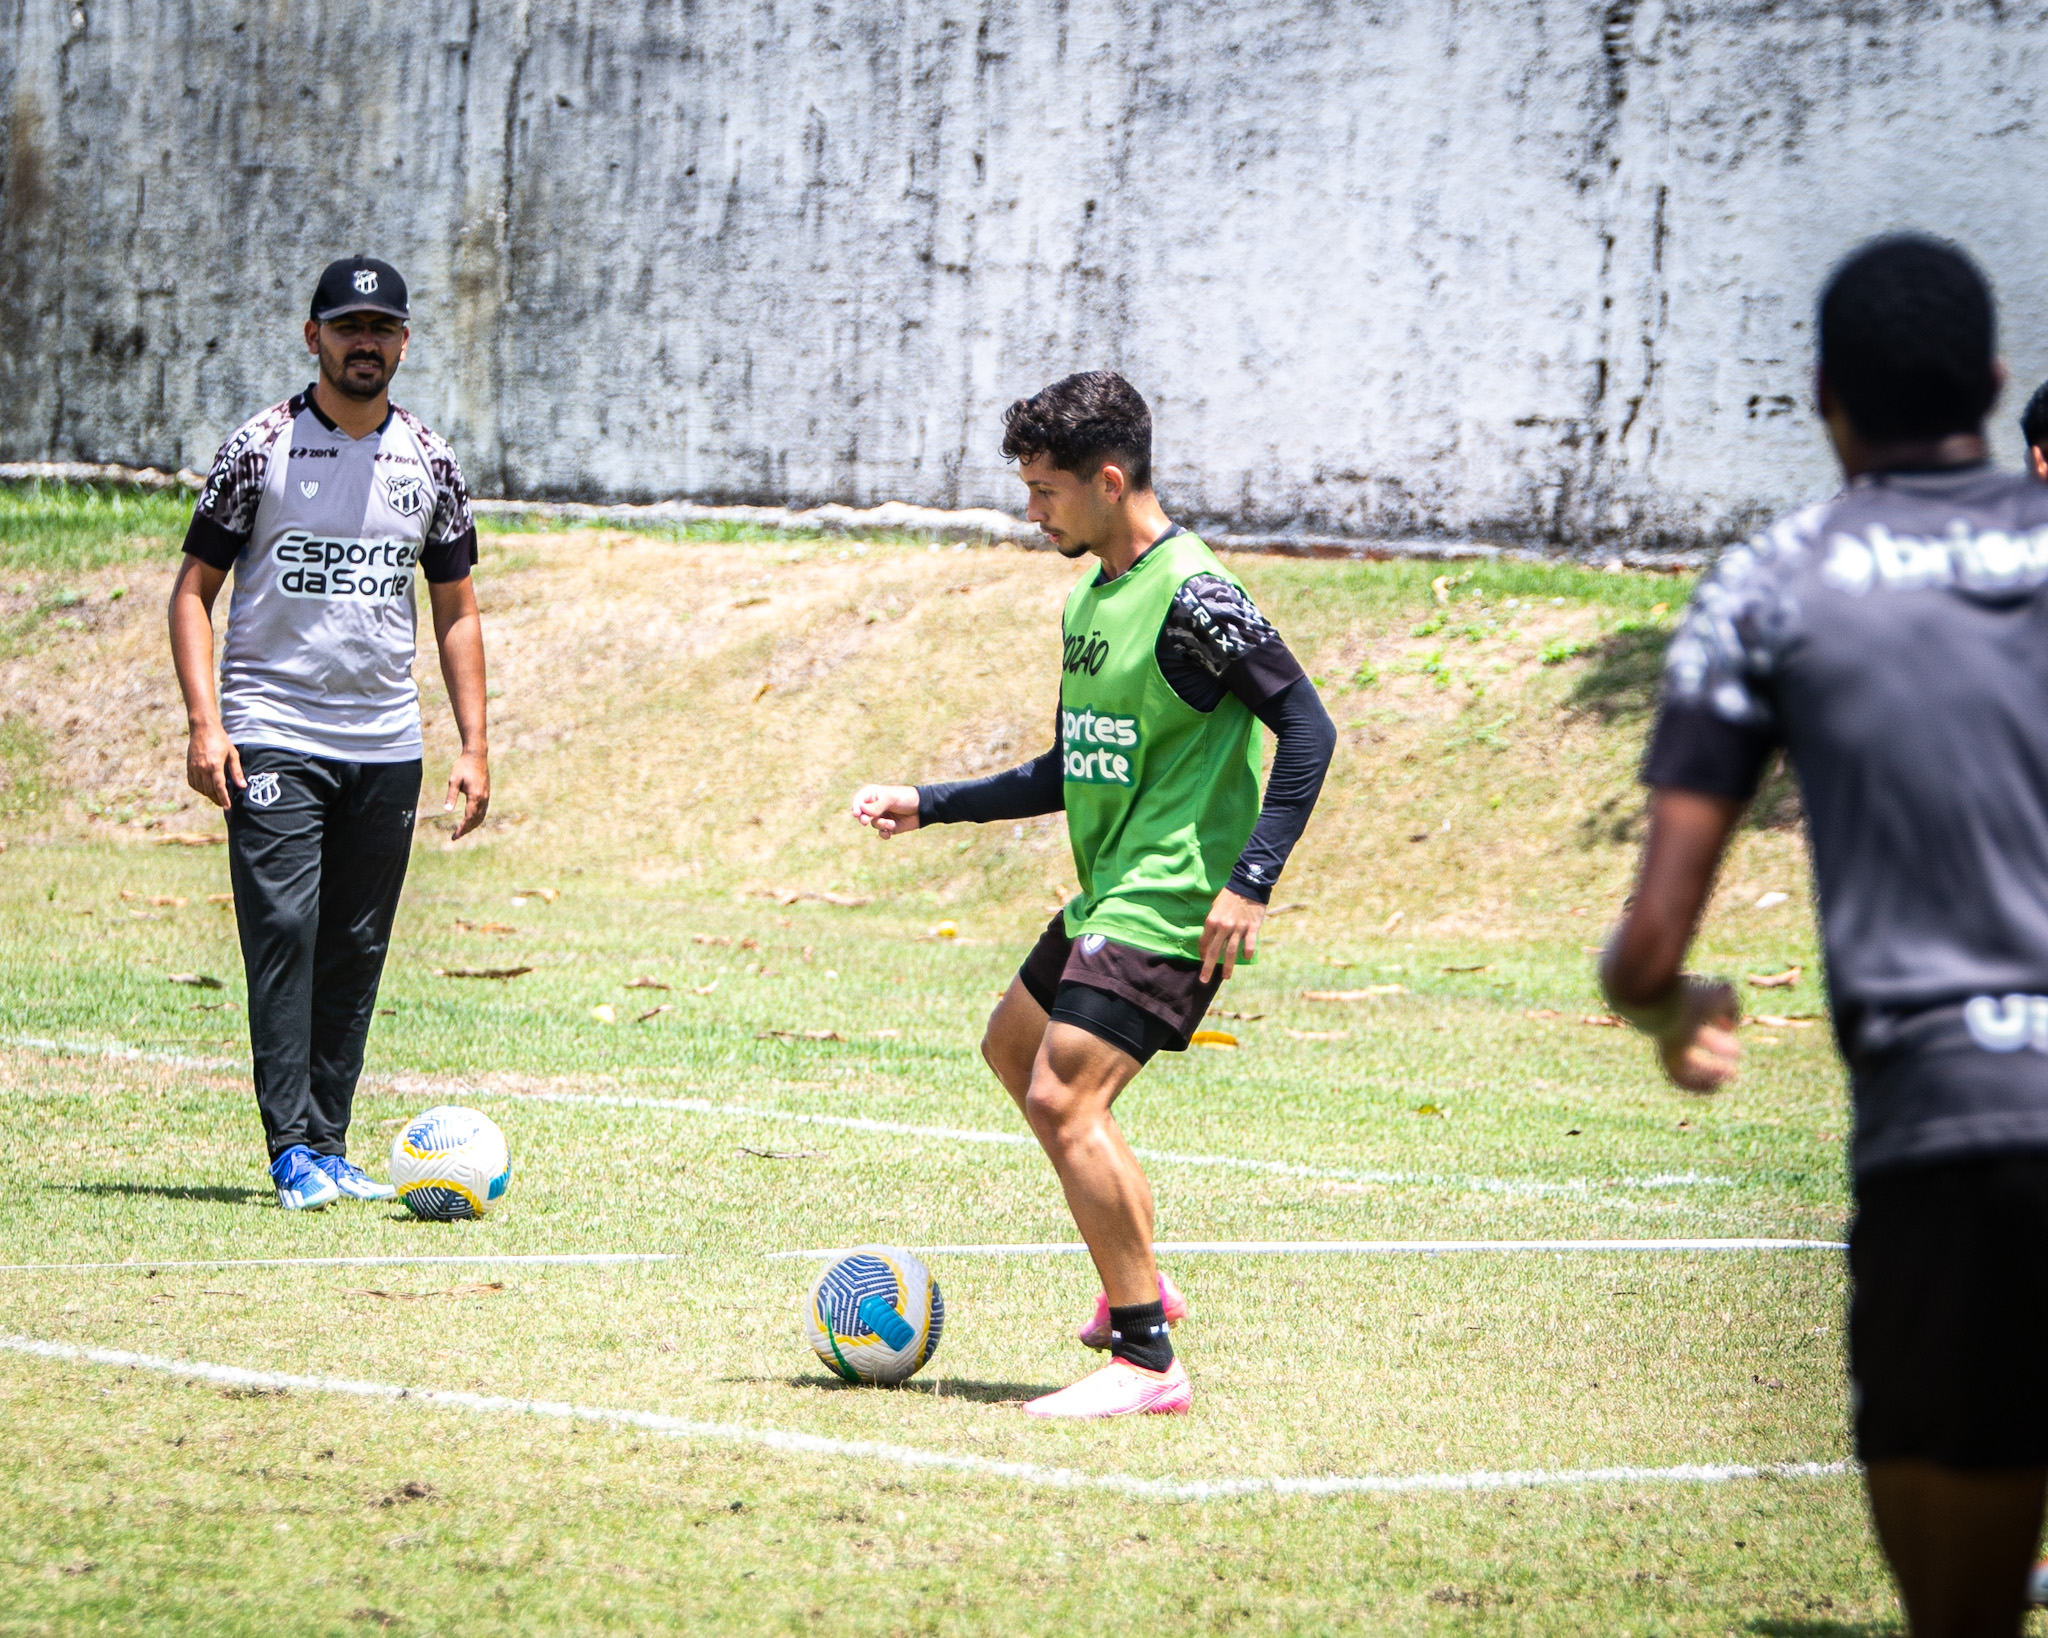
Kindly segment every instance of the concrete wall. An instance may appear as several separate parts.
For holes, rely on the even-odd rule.
[[[326,257],[366,248],[398,262],[415,287],[415,343],[399,396],[448,432],[483,494],[1018,506],[1016,483],[994,453],[1002,405],[1073,367],[1119,367],[1154,401],[1163,497],[1179,514],[1238,530],[1684,545],[1710,541],[1829,485],[1825,447],[1804,407],[1814,285],[1831,258],[1872,231],[1908,224],[1963,238],[1987,263],[2005,301],[2008,351],[2023,384],[2048,371],[2039,88],[2048,83],[2048,5],[1882,0],[1571,4],[1566,0],[1235,0],[1230,6],[1078,0],[7,0],[0,16],[0,456],[202,465],[236,422],[307,379],[297,328]]]

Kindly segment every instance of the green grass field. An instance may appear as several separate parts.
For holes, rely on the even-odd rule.
[[[426,1226],[374,1205],[280,1214],[264,1176],[219,822],[182,789],[182,730],[159,627],[177,528],[68,495],[46,542],[19,492],[0,511],[4,790],[0,811],[0,1261],[120,1266],[0,1271],[0,1632],[1554,1632],[1833,1635],[1898,1630],[1853,1471],[1677,1481],[1653,1470],[1841,1463],[1846,1454],[1839,1257],[1824,1252],[1177,1256],[1195,1413],[1136,1425],[1037,1426],[1015,1407],[1095,1363],[1071,1338],[1095,1290],[1085,1258],[935,1255],[950,1314],[938,1359],[904,1391],[845,1389],[808,1353],[794,1311],[815,1264],[771,1255],[877,1239],[915,1246],[1071,1242],[1056,1183],[974,1050],[982,1019],[1072,872],[1059,820],[875,841],[841,816],[860,779],[949,777],[1009,765],[1047,743],[1066,563],[1022,551],[518,532],[487,537],[479,581],[492,657],[495,805],[486,831],[450,847],[437,800],[453,738],[426,663],[430,789],[357,1112],[358,1155],[374,1169],[404,1117],[437,1100],[473,1103],[506,1128],[516,1173],[503,1209],[478,1224]],[[1219,1000],[1238,1045],[1158,1060],[1119,1111],[1150,1163],[1163,1238],[1176,1241],[1840,1237],[1846,1100],[1824,1020],[1794,793],[1774,784],[1738,841],[1703,935],[1702,964],[1733,975],[1802,972],[1788,987],[1754,990],[1742,1081],[1710,1101],[1662,1086],[1640,1041],[1600,1024],[1588,957],[1626,892],[1642,807],[1631,777],[1681,580],[1536,567],[1243,562],[1237,567],[1312,669],[1343,735],[1325,802],[1278,894],[1264,954]],[[251,1259],[664,1253],[661,1262],[245,1266]],[[375,1395],[354,1383],[495,1396],[493,1406]]]

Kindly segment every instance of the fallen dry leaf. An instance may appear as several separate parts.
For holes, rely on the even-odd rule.
[[[1197,1029],[1190,1037],[1190,1044],[1218,1048],[1236,1048],[1239,1044],[1237,1036],[1227,1032],[1218,1030]]]
[[[1493,963],[1467,965],[1446,965],[1439,968],[1440,973],[1451,974],[1461,974],[1481,972],[1492,970]]]
[[[1380,930],[1383,935],[1390,933],[1401,924],[1405,917],[1405,912],[1398,910],[1390,915],[1382,925]]]
[[[690,994],[699,996],[708,996],[718,988],[718,981],[714,980],[706,985],[692,987]]]
[[[641,1013],[635,1018],[635,1023],[644,1023],[656,1017],[674,1010],[673,1004],[664,1003]]]
[[[1309,910],[1311,906],[1304,902],[1293,902],[1286,904],[1269,908],[1266,914],[1266,919],[1271,919],[1282,915]]]
[[[781,1039],[842,1042],[847,1038],[837,1031],[827,1030],[813,1030],[797,1031],[772,1029],[758,1034],[756,1039]]]
[[[1544,1008],[1525,1010],[1525,1017],[1538,1020],[1550,1020],[1558,1018],[1560,1014],[1556,1009]]]
[[[507,980],[523,976],[534,970],[530,965],[518,967],[481,969],[467,968],[447,969],[433,968],[435,976],[453,979]]]
[[[503,1293],[505,1286],[501,1280],[419,1292],[397,1292],[374,1288],[353,1288],[344,1293],[394,1301],[418,1301],[444,1297],[486,1296]]]
[[[703,933],[692,934],[692,941],[698,945],[709,946],[730,946],[734,941],[728,936],[722,936]]]
[[[155,907],[168,908],[184,908],[189,901],[185,896],[171,895],[155,895],[148,898],[146,902]]]
[[[777,904],[786,906],[799,902],[820,902],[839,907],[862,907],[872,902],[869,898],[830,891],[820,891],[792,888],[781,888],[769,890],[755,890],[755,896],[771,897]]]
[[[1802,1029],[1815,1027],[1815,1020],[1807,1017],[1763,1014],[1758,1014],[1744,1021],[1752,1024],[1767,1027],[1779,1028]]]
[[[762,682],[751,697],[750,703],[758,702],[762,698],[773,688],[772,682]]]
[[[233,905],[233,892],[209,894],[206,902],[218,905]]]
[[[152,838],[153,845],[167,846],[206,847],[226,845],[226,835],[178,833],[162,835]]]
[[[454,922],[454,927],[459,931],[475,933],[499,935],[509,935],[518,932],[514,926],[496,921],[486,921],[479,923],[473,923],[458,917]]]
[[[1611,1014],[1593,1014],[1584,1016],[1580,1021],[1585,1025],[1597,1027],[1623,1027],[1623,1020]]]
[[[538,888],[514,888],[514,893],[525,898],[539,898],[545,903],[552,903],[557,901],[561,895],[559,890],[551,887],[540,887]]]
[[[1298,1030],[1288,1027],[1284,1032],[1293,1039],[1315,1041],[1328,1041],[1348,1038],[1348,1031],[1308,1031]]]
[[[627,982],[623,987],[629,990],[651,990],[665,992],[671,991],[671,986],[651,978],[642,976]]]
[[[736,609],[741,609],[769,603],[770,599],[769,595],[754,595],[735,600],[731,606]],[[764,692],[768,685],[763,684]]]
[[[743,1153],[766,1159],[782,1160],[822,1158],[830,1151],[781,1151],[760,1149],[740,1144],[737,1149]]]
[[[210,975],[199,973],[173,973],[167,975],[168,981],[177,984],[215,990],[223,989],[223,982],[217,978]]]
[[[1766,975],[1749,974],[1746,981],[1751,987],[1761,989],[1790,988],[1796,986],[1802,975],[1803,969],[1796,964],[1779,973]]]
[[[1302,998],[1310,1001],[1351,1003],[1382,996],[1406,993],[1406,986],[1393,984],[1367,986],[1359,989],[1335,991],[1302,991]]]
[[[1441,1108],[1433,1103],[1425,1103],[1416,1107],[1412,1112],[1420,1116],[1444,1118],[1444,1112]]]
[[[1212,1009],[1205,1017],[1248,1022],[1262,1020],[1266,1015],[1219,1009]]]

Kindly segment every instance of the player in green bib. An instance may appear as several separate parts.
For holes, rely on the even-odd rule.
[[[981,780],[925,786],[866,785],[853,797],[853,816],[885,837],[936,823],[1004,821],[1064,810],[1080,889],[1048,926],[991,1017],[981,1050],[1051,1159],[1104,1286],[1079,1339],[1112,1359],[1079,1383],[1026,1405],[1038,1417],[1095,1417],[1188,1410],[1192,1390],[1168,1330],[1186,1312],[1185,1300],[1153,1262],[1151,1187],[1111,1113],[1115,1099],[1157,1051],[1183,1051],[1237,960],[1251,960],[1270,893],[1320,794],[1336,735],[1310,681],[1238,581],[1197,537],[1170,522],[1151,486],[1151,413],[1120,375],[1092,371],[1060,380],[1006,412],[1003,446],[1029,492],[1028,516],[1064,556],[1101,562],[1067,597],[1055,746],[1030,763]],[[1263,799],[1258,780],[1261,723],[1277,736]]]

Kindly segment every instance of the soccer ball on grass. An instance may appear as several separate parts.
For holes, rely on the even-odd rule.
[[[893,1385],[907,1380],[935,1355],[944,1325],[944,1303],[940,1290],[919,1257],[898,1248],[866,1244],[831,1260],[812,1284],[802,1311],[807,1339],[822,1361],[847,1382]]]
[[[389,1174],[401,1200],[417,1218],[439,1221],[479,1218],[509,1185],[511,1168],[507,1143],[501,1129],[483,1114],[456,1105],[430,1109],[409,1122],[394,1140]]]

